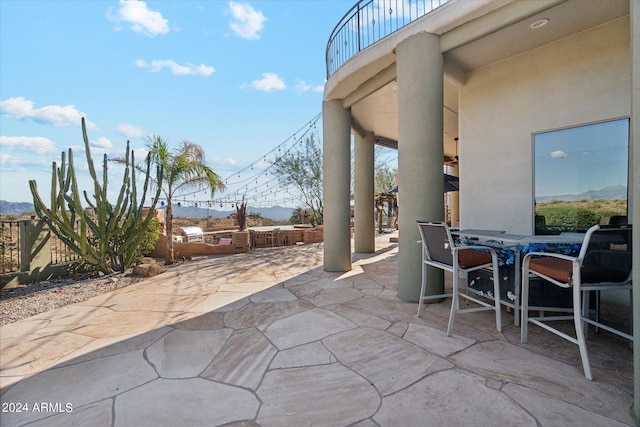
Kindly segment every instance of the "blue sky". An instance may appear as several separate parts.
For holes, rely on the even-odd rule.
[[[82,189],[90,189],[79,121],[85,116],[94,162],[101,164],[102,155],[124,156],[126,140],[130,140],[138,159],[142,159],[146,137],[153,134],[162,136],[173,146],[184,140],[195,142],[205,149],[208,164],[223,177],[245,170],[243,178],[262,166],[264,155],[279,145],[286,149],[294,132],[302,129],[321,111],[325,69],[324,57],[327,40],[332,30],[355,1],[117,1],[32,1],[4,0],[0,3],[0,199],[15,202],[32,202],[27,180],[35,179],[46,203],[49,199],[52,161],[60,161],[60,153],[72,146]],[[112,165],[110,194],[114,194],[121,179],[116,166]],[[192,196],[194,201],[209,197],[202,193]],[[316,128],[321,135],[321,119]]]
[[[627,186],[629,123],[628,118],[547,132],[539,133],[534,136],[535,146],[535,193],[536,197],[578,194],[591,190],[600,190],[609,186]]]

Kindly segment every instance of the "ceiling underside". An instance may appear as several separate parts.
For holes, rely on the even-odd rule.
[[[478,69],[559,40],[627,15],[629,11],[629,0],[568,0],[541,12],[520,17],[513,16],[509,25],[500,27],[500,20],[504,24],[506,13],[498,9],[449,31],[463,32],[465,27],[480,26],[493,27],[498,29],[443,52],[445,63],[465,75]],[[359,127],[372,132],[386,142],[398,140],[397,99],[396,82],[392,81],[351,106],[352,117]],[[445,155],[453,157],[457,151],[455,140],[458,136],[458,91],[459,79],[449,79],[445,74],[444,85],[444,127]],[[533,30],[531,24],[542,19],[548,19],[548,24]],[[513,9],[521,4],[506,4]]]

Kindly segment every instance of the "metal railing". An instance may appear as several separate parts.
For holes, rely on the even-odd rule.
[[[361,51],[412,22],[420,18],[449,1],[450,0],[360,0],[348,11],[333,30],[327,44],[326,53],[326,69],[328,78],[351,58]]]
[[[9,221],[0,221],[0,274],[3,274],[23,271],[23,267],[28,268],[28,263],[21,266],[21,260],[28,260],[31,254],[33,242],[29,242],[30,238],[25,239],[25,234],[29,234],[27,228],[31,226],[31,220],[11,220]],[[50,265],[58,265],[81,259],[80,255],[74,252],[52,232],[47,235],[50,242]],[[79,221],[75,225],[76,231],[79,231]]]
[[[2,221],[0,224],[0,273],[8,273],[20,271],[20,227],[21,221]]]
[[[51,264],[54,265],[62,264],[64,263],[81,259],[81,256],[75,252],[67,245],[56,235],[52,231],[49,236],[51,243]],[[74,226],[74,231],[80,234],[80,222],[81,221],[77,220]],[[88,233],[90,232],[88,229]]]

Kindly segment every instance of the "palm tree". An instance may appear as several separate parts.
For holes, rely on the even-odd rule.
[[[212,169],[205,164],[205,156],[203,148],[199,145],[185,140],[175,149],[171,152],[166,141],[160,136],[154,135],[148,138],[147,146],[152,162],[163,167],[164,171],[162,182],[156,184],[164,194],[167,203],[165,219],[166,224],[167,248],[165,260],[166,265],[174,263],[172,199],[177,192],[192,189],[203,189],[209,187],[212,198],[216,190],[224,190],[225,186],[219,175]]]

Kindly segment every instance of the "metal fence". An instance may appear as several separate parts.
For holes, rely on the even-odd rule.
[[[347,61],[362,50],[418,19],[444,4],[450,0],[360,0],[347,12],[331,33],[326,50],[326,69],[328,78]]]
[[[0,224],[1,228],[0,241],[0,273],[9,273],[17,271],[20,271],[20,229],[21,221],[2,221]]]
[[[30,251],[30,243],[25,241],[26,235],[26,229],[31,220],[9,220],[0,222],[0,274],[10,273],[22,271],[21,260],[29,257],[28,253],[23,254],[24,251]],[[81,257],[74,252],[53,233],[49,233],[48,238],[50,242],[51,261],[51,265],[57,265],[80,259]],[[79,232],[79,222],[76,222],[75,229]]]
[[[80,259],[82,257],[75,252],[67,245],[56,235],[52,231],[49,236],[51,243],[51,264],[54,265],[60,264]],[[74,226],[74,230],[78,233],[80,232],[80,221],[76,221]]]

